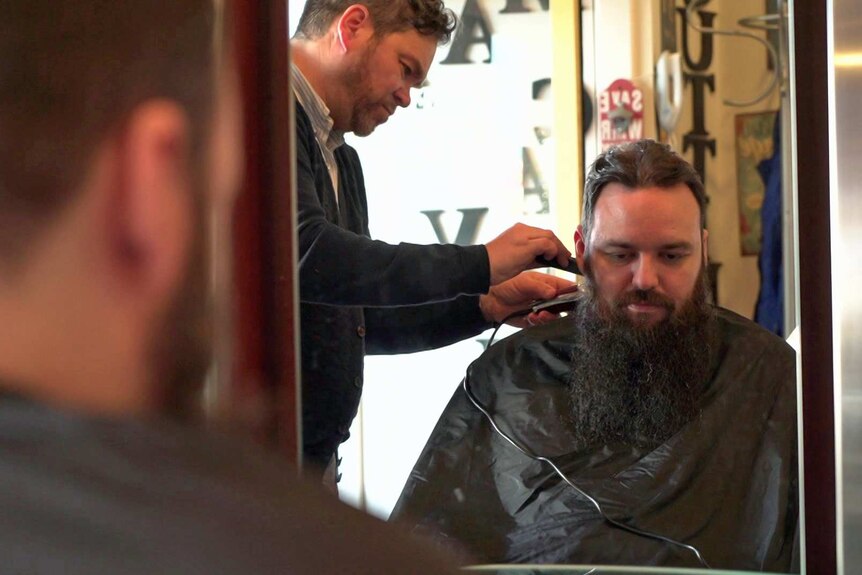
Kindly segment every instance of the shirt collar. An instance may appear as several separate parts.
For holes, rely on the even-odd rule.
[[[295,95],[309,116],[317,139],[331,152],[343,144],[344,140],[343,132],[333,129],[334,120],[331,118],[329,109],[323,100],[316,92],[295,63],[291,63],[292,84]]]

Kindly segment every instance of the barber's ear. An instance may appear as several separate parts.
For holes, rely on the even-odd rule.
[[[358,4],[354,4],[344,11],[338,21],[336,27],[337,38],[341,49],[345,52],[349,51],[353,46],[356,40],[364,36],[369,36],[373,35],[373,28],[370,15],[366,6]]]
[[[187,116],[181,107],[170,101],[156,100],[141,104],[133,111],[125,124],[118,151],[119,178],[111,188],[108,213],[111,250],[111,264],[124,288],[160,299],[172,295],[184,273],[194,225],[190,163],[190,136]]]

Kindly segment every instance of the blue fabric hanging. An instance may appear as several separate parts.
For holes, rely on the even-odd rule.
[[[758,263],[761,278],[759,294],[755,309],[755,322],[784,338],[784,291],[782,245],[782,180],[780,116],[775,119],[773,134],[774,142],[772,157],[761,161],[758,166],[758,171],[764,183],[765,195],[761,210],[762,228],[762,243]]]

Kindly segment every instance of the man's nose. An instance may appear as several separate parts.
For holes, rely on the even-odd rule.
[[[642,255],[634,262],[633,277],[632,282],[634,288],[642,290],[649,290],[658,287],[658,272],[656,264],[653,258],[647,255]]]
[[[399,87],[396,91],[394,95],[396,101],[399,106],[405,108],[409,106],[411,102],[410,91],[410,87]]]

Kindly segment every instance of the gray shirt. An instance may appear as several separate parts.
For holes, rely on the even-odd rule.
[[[313,132],[331,179],[336,201],[338,202],[339,181],[338,168],[334,153],[337,148],[345,143],[343,133],[333,129],[334,122],[330,115],[329,109],[323,100],[310,84],[296,64],[291,64],[291,83],[295,96],[306,112],[313,128]]]
[[[345,506],[319,488],[297,479],[295,470],[256,448],[218,434],[166,422],[97,419],[61,412],[15,398],[0,398],[0,551],[4,573],[181,573],[185,574],[270,573],[428,573],[455,572],[445,559],[386,524]]]

